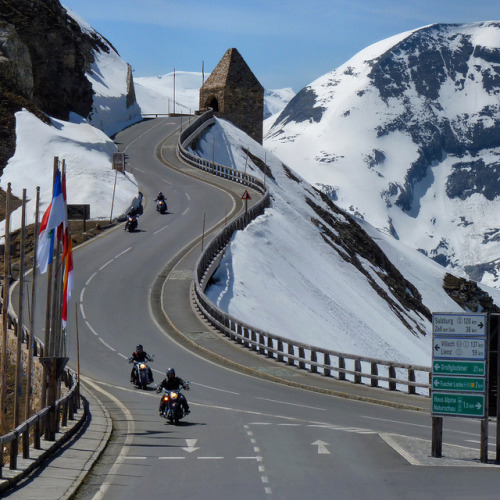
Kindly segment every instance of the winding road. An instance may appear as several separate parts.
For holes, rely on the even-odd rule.
[[[243,211],[242,187],[180,164],[174,152],[181,124],[178,118],[169,117],[144,121],[117,134],[116,143],[129,157],[128,169],[132,171],[144,196],[144,212],[135,233],[124,232],[123,224],[74,250],[75,284],[72,302],[78,304],[68,319],[68,331],[75,332],[78,320],[81,377],[86,387],[104,403],[114,421],[111,441],[76,497],[82,499],[184,498],[229,500],[329,498],[342,499],[498,499],[500,488],[500,475],[495,465],[482,466],[475,460],[476,467],[440,466],[435,461],[420,459],[415,449],[423,446],[427,459],[430,454],[431,419],[428,413],[365,402],[281,384],[262,376],[252,377],[249,370],[258,356],[220,339],[194,312],[189,302],[189,286],[195,262],[203,245],[225,221]],[[171,365],[183,379],[190,381],[191,389],[187,394],[192,413],[177,426],[171,426],[158,417],[159,396],[153,391],[135,390],[129,382],[130,365],[126,362],[138,342],[143,344],[146,351],[156,356],[152,366],[157,383]],[[445,420],[445,443],[479,455],[479,422],[466,419]],[[239,361],[234,364],[222,364],[202,350],[192,348],[193,341],[206,346],[218,342]],[[168,196],[168,214],[157,214],[153,200],[160,189]],[[69,365],[76,369],[76,338],[68,338]],[[286,369],[269,360],[267,371],[275,375]],[[299,374],[303,378],[320,376]],[[375,388],[373,398],[382,391]]]

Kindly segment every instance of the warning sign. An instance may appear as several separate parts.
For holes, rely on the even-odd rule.
[[[241,198],[243,200],[250,200],[251,198],[251,197],[247,190],[246,189]]]

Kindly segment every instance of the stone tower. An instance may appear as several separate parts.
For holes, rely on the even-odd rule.
[[[229,120],[262,145],[263,135],[264,89],[235,47],[227,50],[223,57],[200,89],[199,105],[200,109],[213,108],[215,116]]]

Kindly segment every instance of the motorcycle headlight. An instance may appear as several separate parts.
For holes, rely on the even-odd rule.
[[[139,365],[140,369],[145,369],[146,367],[147,366],[143,363],[142,363]]]
[[[178,393],[174,392],[171,393],[171,398],[174,400],[178,398]]]

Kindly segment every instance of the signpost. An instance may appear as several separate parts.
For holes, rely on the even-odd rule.
[[[432,383],[431,391],[432,437],[432,457],[442,457],[442,416],[475,418],[481,419],[481,462],[487,462],[487,433],[488,380],[487,376],[488,352],[488,315],[483,313],[434,313],[432,318],[433,334]]]

